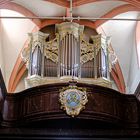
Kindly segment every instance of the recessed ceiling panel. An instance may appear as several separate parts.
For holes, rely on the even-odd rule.
[[[64,16],[65,14],[65,8],[60,6],[56,4],[41,0],[15,0],[12,2],[19,4],[24,7],[28,9],[38,16]]]
[[[114,8],[115,8],[122,5],[127,4],[127,3],[119,1],[102,1],[98,2],[95,2],[87,4],[74,8],[73,9],[73,13],[75,16],[88,17],[96,17],[94,18],[100,17],[108,12]]]

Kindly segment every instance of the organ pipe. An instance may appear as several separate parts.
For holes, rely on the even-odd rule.
[[[30,38],[29,48],[30,50],[30,54],[29,58],[30,56],[29,60],[29,64],[28,77],[32,76],[31,75],[32,63],[32,56],[31,58],[32,54],[32,44],[33,40],[32,35],[31,33],[28,34]]]

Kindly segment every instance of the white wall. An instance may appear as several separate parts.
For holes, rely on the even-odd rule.
[[[135,41],[134,43],[134,47],[132,48],[131,61],[130,69],[129,76],[129,93],[132,94],[134,93],[140,81],[140,69],[138,65],[138,58],[135,45]]]
[[[24,44],[28,37],[28,33],[31,32],[35,25],[34,24],[34,23],[27,19],[3,19],[1,20],[2,26],[2,40],[1,42],[3,50],[1,51],[3,55],[3,59],[5,71],[5,75],[4,78],[6,83],[6,87],[8,87],[8,84],[10,76],[15,64],[19,53],[24,45]],[[24,16],[14,11],[8,10],[1,10],[1,16]]]
[[[0,66],[3,76],[5,75],[4,72],[4,67],[3,58],[3,54],[2,41],[2,31],[1,18],[0,21]],[[0,14],[1,16],[1,12]]]

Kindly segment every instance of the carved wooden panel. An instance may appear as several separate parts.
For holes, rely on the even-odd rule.
[[[26,90],[18,94],[12,95],[7,95],[6,99],[4,103],[3,120],[2,125],[9,126],[11,126],[18,121],[20,125],[24,125],[29,124],[32,122],[44,121],[57,119],[58,120],[63,118],[64,119],[70,119],[71,117],[67,115],[64,111],[60,109],[59,95],[59,91],[61,88],[70,85],[67,83],[63,84],[63,83],[59,84],[53,84],[36,87]],[[124,95],[114,90],[98,86],[92,85],[76,83],[78,87],[83,87],[87,89],[88,97],[88,102],[85,106],[85,108],[75,119],[79,120],[80,119],[85,120],[94,121],[98,121],[115,124],[119,126],[131,128],[138,128],[139,126],[139,112],[140,106],[138,106],[138,101],[134,95]]]

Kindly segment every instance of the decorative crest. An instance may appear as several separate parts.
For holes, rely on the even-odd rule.
[[[73,117],[77,116],[78,114],[79,116],[80,111],[85,108],[85,104],[88,102],[86,90],[85,88],[80,88],[76,86],[71,86],[70,84],[70,86],[62,88],[60,92],[60,96],[59,94],[60,99],[59,99],[61,103],[61,109],[66,110],[67,115],[69,115]]]

